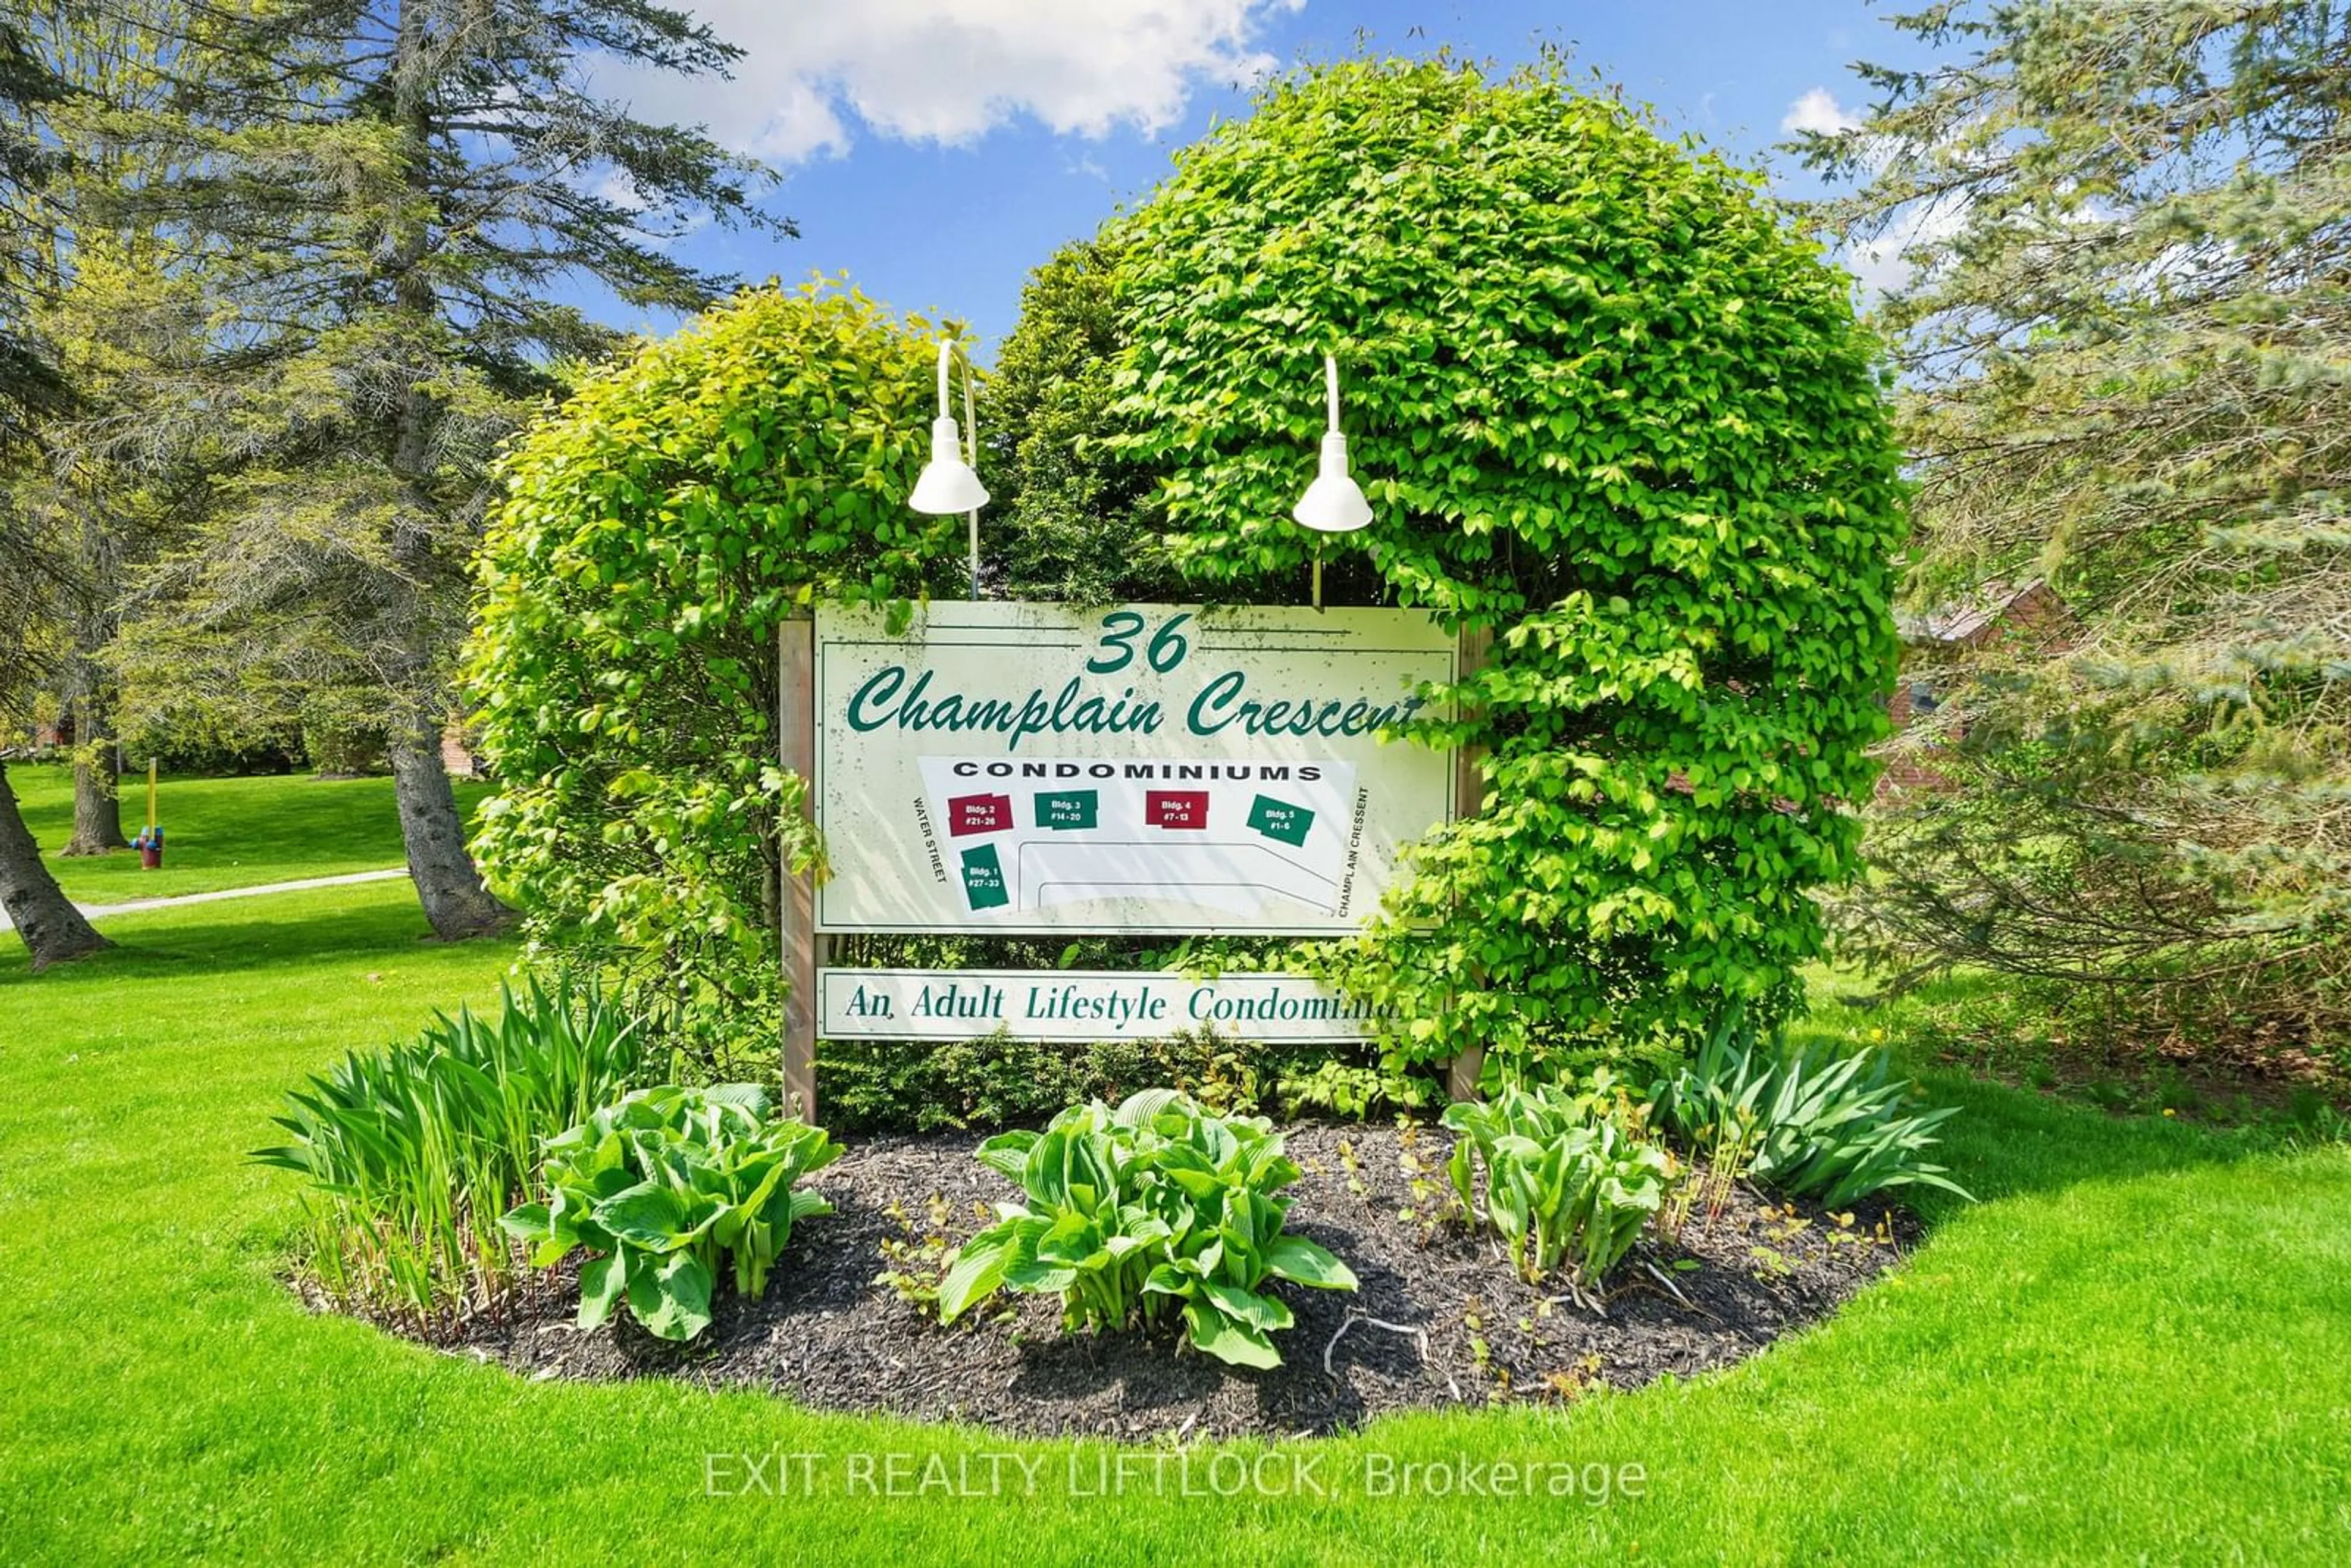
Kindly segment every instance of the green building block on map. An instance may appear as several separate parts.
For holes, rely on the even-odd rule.
[[[1311,809],[1260,794],[1255,798],[1248,818],[1249,826],[1269,837],[1293,846],[1302,846],[1314,821],[1315,813]]]
[[[1056,831],[1092,830],[1098,826],[1099,793],[1092,789],[1041,792],[1034,797],[1035,826]]]
[[[1009,894],[996,846],[988,844],[964,850],[962,857],[962,873],[970,907],[975,911],[1005,906],[1009,903]]]

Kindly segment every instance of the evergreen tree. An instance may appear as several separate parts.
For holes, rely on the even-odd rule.
[[[37,191],[53,161],[38,130],[37,113],[65,97],[64,84],[46,69],[17,27],[0,22],[0,465],[26,460],[36,422],[70,405],[67,384],[30,329],[33,302],[47,286],[42,262],[50,246]],[[26,517],[0,489],[0,743],[20,720],[45,666],[38,657],[54,632],[53,612],[71,575],[71,559],[38,518]],[[108,946],[62,894],[25,823],[0,754],[0,904],[38,968],[89,954]]]
[[[1884,876],[1858,913],[1865,931],[1914,958],[1972,961],[2092,988],[2105,1008],[2162,1000],[2212,1019],[2266,1019],[2303,1034],[2351,1029],[2351,10],[2333,5],[2169,0],[2027,4],[1938,5],[1897,23],[1956,57],[1921,71],[1873,70],[1883,98],[1859,129],[1805,141],[1811,162],[1855,187],[1823,214],[1846,240],[1908,245],[1917,270],[1879,313],[1898,345],[1918,495],[1914,599],[1960,604],[2041,578],[2067,608],[2061,622],[1974,650],[1937,720],[1959,790],[1910,796],[1876,825],[1874,850]]]
[[[26,37],[41,63],[69,89],[45,109],[41,128],[55,167],[39,190],[46,245],[39,270],[50,282],[31,305],[33,325],[76,392],[72,408],[52,412],[40,424],[41,462],[17,465],[8,475],[21,512],[45,517],[75,559],[74,589],[55,610],[62,635],[57,682],[74,734],[74,826],[65,854],[93,854],[125,847],[117,783],[120,768],[118,684],[109,664],[127,574],[153,551],[173,493],[190,482],[182,465],[159,458],[152,413],[162,395],[202,361],[207,325],[201,271],[184,252],[184,238],[120,220],[119,194],[166,175],[180,146],[152,133],[188,23],[187,5],[166,0],[138,5],[91,5],[80,0],[43,0],[26,12]]]
[[[379,695],[411,872],[435,932],[453,938],[498,928],[507,915],[473,867],[439,746],[454,707],[448,676],[465,615],[468,564],[489,495],[486,464],[502,439],[562,386],[563,366],[608,352],[619,336],[551,294],[567,283],[642,308],[695,310],[729,286],[669,255],[664,242],[705,217],[791,232],[753,205],[763,173],[695,131],[642,121],[585,84],[592,61],[629,62],[690,73],[723,72],[737,54],[684,12],[636,0],[521,6],[487,0],[292,0],[193,15],[172,101],[151,118],[153,136],[189,150],[170,175],[120,193],[120,220],[183,233],[204,274],[214,320],[211,363],[156,430],[200,447],[214,478],[198,536],[148,577],[127,636],[132,674],[153,680],[200,658],[216,686],[364,687]]]
[[[39,133],[37,115],[65,96],[64,85],[34,51],[18,24],[0,18],[0,444],[18,448],[26,437],[31,417],[66,403],[64,380],[32,336],[28,316],[49,236],[38,215],[37,188],[54,162]]]

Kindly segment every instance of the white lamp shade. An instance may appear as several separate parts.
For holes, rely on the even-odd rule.
[[[1349,476],[1345,436],[1334,431],[1322,436],[1318,476],[1293,508],[1293,520],[1309,528],[1322,533],[1345,533],[1363,528],[1374,519],[1371,507],[1361,487]]]
[[[958,425],[953,417],[941,417],[933,422],[933,455],[922,470],[908,502],[914,511],[928,515],[950,515],[976,510],[989,501],[988,494],[972,467],[961,458]]]

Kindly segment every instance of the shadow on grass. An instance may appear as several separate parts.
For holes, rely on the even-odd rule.
[[[486,964],[511,946],[496,940],[461,946],[437,944],[409,888],[402,884],[390,895],[353,901],[348,889],[340,904],[323,904],[316,894],[271,895],[116,919],[103,928],[116,946],[88,958],[33,975],[22,948],[0,956],[0,988],[50,987],[84,993],[92,986],[138,987],[173,979],[339,965],[394,964],[427,953],[479,952]]]
[[[1941,1143],[1931,1156],[1980,1200],[2053,1191],[2085,1182],[2120,1180],[2239,1160],[2276,1145],[2276,1130],[2220,1129],[2154,1114],[2117,1114],[2076,1097],[2004,1082],[1936,1059],[1937,1046],[1952,1009],[2002,993],[1999,977],[1971,973],[1938,977],[1896,999],[1853,1004],[1873,995],[1872,982],[1851,971],[1823,968],[1812,974],[1810,1015],[1791,1022],[1786,1034],[1791,1048],[1845,1051],[1885,1049],[1924,1085],[1928,1102],[1962,1107],[1940,1131]],[[1950,1195],[1922,1188],[1911,1202],[1932,1227],[1972,1207]]]
[[[1954,1070],[1935,1070],[1920,1075],[1936,1104],[1959,1104],[1961,1113],[1945,1124],[1934,1157],[1980,1201],[2049,1193],[2086,1182],[2123,1181],[2242,1159],[2269,1146],[2262,1139],[2241,1132],[2220,1132],[2158,1117],[2114,1115],[2089,1106],[1971,1077]],[[1932,1229],[1976,1207],[1950,1195],[1925,1189],[1912,1202]]]
[[[322,978],[380,967],[389,970],[434,956],[476,955],[484,970],[505,966],[515,949],[506,942],[436,945],[409,888],[386,887],[277,895],[122,917],[107,927],[120,946],[89,959],[32,977],[21,948],[0,958],[0,992],[28,1001],[53,993],[62,1006],[87,1007],[99,988],[121,988],[125,1009],[154,1008],[154,999],[131,996],[141,988],[191,979],[316,970]],[[2241,1132],[2220,1132],[2156,1116],[2119,1116],[2072,1101],[1978,1078],[1961,1069],[1934,1066],[1918,1072],[1933,1103],[1960,1105],[1961,1113],[1945,1125],[1935,1158],[1980,1200],[2052,1192],[2084,1182],[2118,1181],[2238,1160],[2269,1147],[2275,1140]],[[1966,1213],[1974,1206],[1929,1187],[1907,1195],[1931,1228]]]

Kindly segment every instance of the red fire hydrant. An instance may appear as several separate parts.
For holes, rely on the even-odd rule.
[[[159,869],[162,866],[163,833],[160,827],[151,825],[142,828],[133,840],[132,846],[140,852],[142,869]]]

